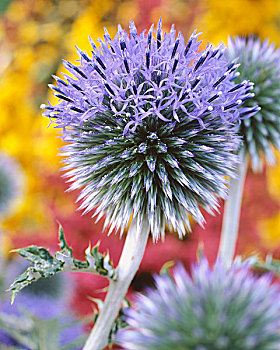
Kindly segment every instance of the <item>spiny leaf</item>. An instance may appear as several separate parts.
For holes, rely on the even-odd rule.
[[[204,247],[204,246],[203,242],[199,242],[198,248],[196,253],[197,257],[197,261],[200,263],[205,256]]]
[[[164,263],[165,264],[161,267],[160,272],[159,274],[162,275],[168,273],[169,273],[170,270],[173,266],[174,268],[175,262],[173,261],[166,261],[168,262]]]
[[[104,255],[99,252],[99,242],[91,249],[90,244],[85,253],[85,257],[86,261],[82,261],[78,260],[73,257],[72,248],[67,244],[61,224],[59,227],[59,243],[61,250],[56,252],[54,257],[45,247],[38,247],[33,245],[28,247],[15,250],[15,251],[27,260],[32,263],[32,266],[28,267],[25,272],[15,279],[9,289],[12,293],[11,300],[13,304],[15,298],[19,291],[33,282],[37,281],[40,278],[46,278],[62,271],[78,271],[96,273],[114,279],[116,278],[116,273],[110,260],[109,254]]]
[[[115,335],[116,335],[118,331],[127,327],[128,327],[128,324],[125,319],[126,319],[125,315],[126,311],[130,308],[130,303],[127,298],[124,298],[123,305],[119,312],[119,313],[113,324],[111,331],[110,331],[108,344],[111,345],[113,344]]]
[[[33,245],[28,247],[15,250],[17,253],[27,260],[33,264],[36,269],[36,272],[39,272],[42,277],[49,277],[51,276],[61,269],[61,262],[57,261],[49,252],[46,248],[40,247],[38,247]]]
[[[279,276],[280,276],[280,260],[276,259],[272,259],[274,258],[270,255],[267,255],[264,261],[256,257],[251,257],[254,258],[255,258],[255,260],[252,265],[254,267],[262,269],[267,271],[272,272]]]
[[[65,251],[66,250],[72,253],[72,250],[68,245],[66,241],[63,229],[61,224],[59,224],[59,231],[58,235],[59,241],[59,245],[62,251]]]
[[[116,318],[112,326],[110,333],[109,332],[108,345],[110,346],[113,344],[115,335],[120,329],[124,329],[128,326],[127,322],[125,320],[125,311],[129,309],[130,309],[131,306],[129,300],[125,297],[122,303],[122,306],[117,317]],[[95,298],[90,298],[96,305],[97,303],[98,310],[99,311],[95,310],[94,315],[94,324],[97,321],[99,314],[103,307],[104,303],[102,300]]]

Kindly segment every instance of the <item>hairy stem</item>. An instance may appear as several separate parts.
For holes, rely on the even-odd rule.
[[[130,284],[138,269],[142,259],[145,249],[150,230],[148,222],[146,221],[142,223],[141,227],[137,227],[136,220],[132,222],[132,223],[129,229],[122,253],[117,269],[117,280],[111,280],[108,290],[106,298],[97,320],[83,349],[84,350],[103,350],[108,343],[109,334],[115,319],[117,316],[122,302],[130,285]]]
[[[224,263],[226,267],[230,267],[234,256],[238,235],[239,223],[241,207],[243,190],[247,169],[248,162],[247,157],[241,155],[241,162],[237,168],[237,179],[230,179],[229,191],[229,195],[225,205],[223,219],[222,230],[219,248],[218,252],[218,256]]]

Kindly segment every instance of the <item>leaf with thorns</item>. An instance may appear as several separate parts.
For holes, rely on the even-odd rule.
[[[131,304],[127,298],[124,298],[121,309],[120,309],[119,313],[114,322],[111,329],[108,340],[108,344],[111,348],[114,342],[115,336],[119,330],[124,329],[129,326],[125,319],[126,317],[125,315],[127,310],[131,309]],[[95,310],[94,319],[94,323],[96,323],[98,317],[100,312],[102,309],[104,303],[101,299],[92,298],[90,299],[96,303],[98,307],[98,311]]]
[[[278,276],[280,276],[280,260],[276,259],[273,259],[271,255],[267,255],[265,259],[266,260],[259,259],[257,256],[255,259],[252,266],[256,268],[264,270],[268,272],[271,272],[277,275]]]
[[[15,279],[9,289],[12,293],[12,298],[11,296],[12,303],[20,290],[41,278],[47,278],[52,276],[61,271],[76,271],[96,273],[100,275],[105,276],[111,279],[116,279],[116,272],[110,260],[109,254],[104,255],[99,252],[99,242],[92,249],[90,245],[85,251],[85,257],[86,261],[82,261],[78,260],[73,257],[72,248],[68,246],[67,242],[66,242],[64,233],[61,224],[59,227],[59,243],[61,250],[56,252],[54,257],[46,248],[32,245],[28,247],[15,250],[17,253],[27,260],[32,263],[32,266],[28,267],[25,272]]]

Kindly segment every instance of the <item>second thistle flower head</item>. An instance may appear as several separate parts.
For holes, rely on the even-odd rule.
[[[156,276],[156,289],[147,291],[147,295],[139,295],[134,308],[128,311],[126,321],[131,328],[120,331],[116,339],[125,350],[184,350],[276,350],[280,348],[280,300],[279,287],[271,284],[272,276],[268,274],[258,278],[251,273],[248,262],[235,262],[228,271],[220,261],[211,270],[206,259],[203,259],[201,263],[193,268],[190,276],[180,264],[175,269],[173,278],[168,274],[161,276]]]
[[[97,206],[96,214],[108,216],[105,223],[111,225],[111,229],[125,229],[132,215],[140,225],[144,217],[148,218],[154,239],[164,235],[165,222],[182,236],[189,224],[188,213],[201,223],[203,219],[198,205],[209,210],[217,207],[217,197],[224,197],[226,192],[225,174],[231,176],[236,159],[233,153],[240,145],[233,126],[243,110],[239,108],[248,96],[249,82],[241,86],[232,82],[238,65],[236,61],[230,62],[224,57],[222,48],[214,48],[208,44],[206,50],[199,52],[198,34],[194,32],[186,43],[180,31],[177,36],[173,26],[169,33],[163,33],[160,20],[156,31],[152,26],[147,35],[143,32],[138,34],[134,23],[130,21],[130,35],[120,27],[113,40],[105,29],[104,40],[99,40],[99,48],[91,39],[92,57],[79,49],[80,65],[64,62],[71,75],[62,80],[56,77],[57,86],[51,86],[60,101],[56,106],[43,105],[44,113],[63,129],[64,139],[70,143],[64,149],[66,157],[68,175],[73,183],[71,189],[82,188],[80,198],[84,200],[81,207],[89,211]]]
[[[272,145],[280,150],[280,49],[275,50],[274,45],[269,44],[268,40],[262,42],[254,37],[246,38],[237,37],[235,38],[230,38],[228,44],[228,54],[230,58],[238,57],[241,64],[238,70],[240,74],[235,81],[242,84],[243,79],[248,79],[254,83],[254,96],[244,103],[244,107],[249,109],[247,113],[250,113],[252,106],[256,103],[259,107],[259,111],[251,118],[242,120],[240,127],[240,132],[243,138],[245,151],[250,155],[252,162],[252,169],[259,170],[262,166],[262,155],[271,164],[274,160]]]

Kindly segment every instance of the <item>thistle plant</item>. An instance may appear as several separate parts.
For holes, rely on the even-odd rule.
[[[155,31],[152,26],[147,35],[143,32],[138,34],[134,22],[130,22],[130,35],[120,27],[116,36],[112,39],[106,29],[103,41],[99,39],[99,47],[90,39],[93,50],[91,56],[77,48],[80,63],[76,65],[64,60],[64,64],[70,75],[64,75],[64,80],[55,77],[57,85],[50,85],[59,101],[56,105],[42,105],[45,115],[63,131],[63,138],[68,143],[63,149],[66,165],[64,169],[71,185],[69,189],[82,189],[78,200],[83,200],[81,207],[86,213],[94,208],[98,219],[106,215],[105,226],[110,226],[109,232],[120,230],[121,235],[132,219],[117,270],[117,278],[111,280],[106,299],[97,321],[84,349],[103,349],[106,345],[112,324],[119,310],[120,304],[141,261],[149,233],[155,241],[164,236],[165,224],[177,231],[181,238],[189,227],[189,214],[200,224],[204,222],[200,207],[212,212],[218,208],[218,198],[224,198],[227,191],[227,181],[224,176],[234,176],[234,168],[238,159],[236,153],[240,146],[240,139],[236,134],[236,124],[240,118],[247,118],[256,112],[256,107],[242,109],[241,104],[251,96],[252,84],[248,81],[241,84],[233,83],[238,65],[236,60],[230,61],[223,54],[223,47],[215,48],[208,44],[206,49],[199,52],[198,34],[194,32],[186,43],[182,34],[172,27],[169,33],[163,33],[161,19]]]
[[[244,101],[243,108],[249,108],[248,113],[250,113],[250,108],[255,105],[259,105],[259,110],[251,118],[240,120],[239,132],[242,136],[243,144],[240,150],[241,159],[241,163],[238,170],[239,180],[232,179],[230,184],[229,197],[225,210],[220,249],[220,255],[228,264],[232,261],[238,233],[239,219],[243,188],[244,181],[246,176],[248,157],[251,161],[252,169],[259,172],[262,168],[264,158],[269,165],[274,162],[273,148],[280,149],[280,54],[280,50],[269,44],[268,40],[262,42],[258,39],[251,37],[247,39],[239,37],[229,38],[227,54],[228,58],[238,57],[241,64],[237,71],[240,75],[234,79],[236,83],[242,84],[249,79],[254,85],[254,95],[249,99]]]
[[[130,327],[121,331],[117,334],[117,341],[125,350],[214,350],[226,350],[230,349],[239,350],[278,350],[280,345],[280,298],[278,285],[271,285],[272,275],[266,274],[259,278],[253,275],[248,262],[235,262],[228,271],[221,261],[217,262],[213,269],[209,267],[207,260],[203,259],[200,264],[194,266],[190,276],[180,264],[174,270],[174,277],[167,273],[161,276],[155,276],[156,289],[149,289],[145,295],[139,295],[135,303],[135,308],[127,310],[126,321]]]

